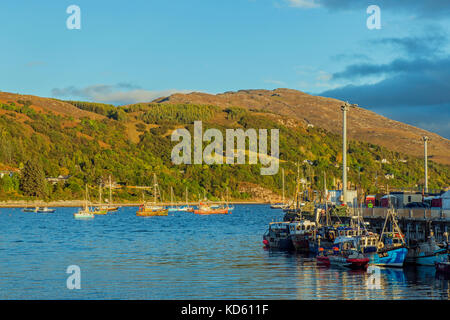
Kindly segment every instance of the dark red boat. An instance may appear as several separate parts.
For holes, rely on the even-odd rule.
[[[443,274],[447,274],[450,275],[450,262],[446,261],[448,262],[436,262],[436,272]]]

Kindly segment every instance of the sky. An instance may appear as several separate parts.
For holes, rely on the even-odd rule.
[[[0,2],[0,38],[2,42],[0,53],[0,91],[67,99],[102,102],[118,105],[148,101],[177,92],[199,91],[213,94],[244,89],[263,89],[290,88],[313,94],[345,100],[393,119],[420,127],[450,138],[450,1],[446,0],[247,0],[173,0],[167,1],[145,0],[124,1],[110,0],[42,0],[38,1],[17,0]],[[65,12],[71,4],[80,7],[80,29],[67,29],[67,20],[73,14]],[[373,14],[366,11],[370,4],[380,7],[380,29],[369,29],[366,22]]]

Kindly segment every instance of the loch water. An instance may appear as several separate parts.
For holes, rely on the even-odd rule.
[[[117,212],[102,216],[97,216],[92,220],[75,220],[72,215],[80,208],[58,208],[54,214],[25,213],[18,209],[0,208],[0,299],[429,299],[448,300],[450,296],[450,280],[436,275],[434,267],[410,267],[402,269],[377,269],[377,280],[372,282],[374,274],[331,267],[318,267],[313,256],[267,250],[263,248],[262,237],[270,221],[279,221],[283,216],[283,211],[270,209],[268,205],[236,205],[232,214],[202,216],[184,212],[172,213],[165,217],[135,217],[137,208],[123,207]],[[68,266],[79,265],[81,274],[81,289],[67,289],[67,279],[72,275],[66,273]]]

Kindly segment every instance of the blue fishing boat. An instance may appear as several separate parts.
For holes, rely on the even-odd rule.
[[[388,209],[387,215],[376,251],[368,255],[370,260],[370,264],[385,267],[396,267],[401,268],[403,267],[408,250],[406,245],[405,238],[398,225],[396,219],[394,209]],[[392,229],[388,232],[386,229],[389,221]]]
[[[418,243],[410,245],[406,258],[405,263],[410,264],[426,266],[434,266],[438,262],[442,261],[443,258],[448,254],[448,248],[445,244],[439,245],[436,241],[432,231],[426,242]]]

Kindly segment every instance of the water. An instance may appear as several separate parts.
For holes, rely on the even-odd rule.
[[[283,218],[282,210],[273,210],[265,205],[237,205],[232,215],[199,216],[192,213],[172,213],[166,217],[136,218],[136,208],[121,208],[118,212],[84,221],[74,219],[73,214],[79,208],[58,208],[55,214],[22,213],[20,209],[0,209],[0,299],[7,299],[446,299],[450,297],[449,280],[436,278],[434,267],[409,268],[402,270],[384,269],[380,271],[379,289],[370,289],[367,285],[369,275],[365,272],[355,272],[342,269],[317,267],[313,258],[303,255],[263,250],[262,237],[270,220]],[[81,269],[81,290],[69,290],[65,284],[69,275],[65,272],[69,265],[78,265]]]

